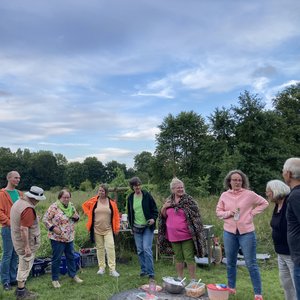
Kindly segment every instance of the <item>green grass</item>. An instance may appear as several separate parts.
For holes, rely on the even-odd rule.
[[[59,289],[54,289],[51,284],[51,277],[49,273],[38,277],[30,278],[27,283],[27,289],[38,293],[41,300],[70,299],[103,300],[107,300],[113,295],[122,291],[139,287],[149,281],[145,278],[139,278],[139,267],[136,255],[134,253],[129,264],[118,264],[117,269],[121,275],[119,278],[114,278],[108,275],[100,276],[96,274],[98,267],[90,267],[81,269],[78,274],[84,281],[82,284],[73,283],[67,275],[61,276],[60,281],[63,286]],[[274,260],[269,261],[260,265],[265,300],[280,300],[284,299],[283,293],[279,286],[278,272]],[[226,267],[222,263],[221,265],[203,266],[197,268],[197,277],[202,279],[203,283],[226,283]],[[253,296],[252,287],[246,267],[238,266],[237,294],[235,297],[231,295],[230,299],[247,300],[252,300]],[[156,278],[157,284],[162,284],[162,276],[176,276],[175,267],[170,259],[162,259],[155,263]],[[0,288],[0,299],[10,300],[15,299],[14,291],[4,293]],[[184,271],[187,276],[187,270]]]
[[[133,250],[134,246],[133,238],[129,235],[124,236],[120,234],[116,242],[117,257],[126,256],[132,256],[132,261],[128,264],[118,264],[117,268],[121,275],[118,279],[113,278],[107,275],[101,277],[96,275],[97,267],[84,268],[79,272],[79,276],[85,281],[82,285],[75,284],[66,276],[61,277],[62,288],[58,290],[53,289],[51,283],[51,276],[48,274],[35,278],[30,278],[27,284],[28,288],[38,293],[41,300],[70,299],[107,300],[112,295],[121,291],[138,287],[148,282],[147,280],[139,278],[139,267],[136,255]],[[278,270],[272,243],[270,221],[273,207],[271,205],[266,211],[255,218],[255,223],[258,242],[258,253],[271,253],[271,259],[266,263],[261,263],[261,273],[265,300],[279,300],[284,299],[283,292],[280,287],[278,275]],[[81,192],[77,191],[72,193],[72,201],[81,214],[81,219],[76,226],[75,248],[77,250],[82,247],[89,247],[89,237],[85,227],[86,217],[82,214],[81,205],[83,202],[93,195],[93,193]],[[215,208],[219,197],[210,197],[208,198],[197,199],[200,209],[204,224],[211,224],[215,226],[214,229],[215,235],[220,237],[222,243],[223,222],[215,217]],[[197,268],[197,276],[202,279],[204,283],[226,283],[226,268],[223,264],[214,266]],[[246,267],[238,267],[237,289],[238,291],[236,297],[231,296],[230,300],[234,299],[243,300],[253,300],[252,286]],[[162,277],[176,274],[174,266],[170,260],[163,259],[155,263],[156,276],[158,284],[162,284]],[[42,244],[40,249],[37,254],[38,258],[52,255],[49,241],[47,237],[47,232],[41,223],[42,235]],[[42,202],[37,205],[37,209],[38,215],[42,217],[49,205],[56,201],[57,194],[46,192],[47,200]],[[4,293],[0,287],[0,299],[15,299],[13,292]],[[161,206],[161,197],[155,197],[159,207]],[[0,242],[0,253],[2,252]]]

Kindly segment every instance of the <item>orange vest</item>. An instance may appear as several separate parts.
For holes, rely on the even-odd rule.
[[[88,220],[86,224],[86,228],[90,231],[92,226],[93,214],[95,206],[98,200],[98,196],[94,196],[82,204],[82,208],[84,212],[88,217]],[[109,199],[109,203],[111,208],[112,208],[112,229],[115,234],[119,233],[120,227],[120,220],[119,213],[117,205],[115,201],[111,199]]]

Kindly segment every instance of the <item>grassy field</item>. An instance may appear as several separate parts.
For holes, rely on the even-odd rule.
[[[119,278],[113,278],[108,275],[100,276],[96,274],[98,268],[90,267],[81,269],[78,274],[85,281],[81,284],[73,283],[67,275],[61,276],[60,281],[63,286],[59,289],[54,289],[51,284],[51,278],[50,274],[46,274],[39,277],[30,278],[27,283],[27,288],[39,294],[39,299],[45,300],[56,299],[67,299],[108,300],[111,296],[121,291],[136,288],[148,282],[148,280],[139,277],[139,266],[135,255],[134,254],[129,264],[118,264],[117,268],[121,275]],[[264,299],[269,300],[280,300],[284,299],[283,293],[279,286],[278,272],[273,260],[260,264],[264,294]],[[197,268],[197,277],[202,279],[203,283],[226,283],[226,272],[225,265],[212,265],[211,267],[203,266]],[[231,296],[230,299],[249,300],[253,299],[252,287],[246,267],[239,266],[238,269],[237,292],[237,296]],[[163,259],[155,263],[156,277],[157,284],[162,284],[162,276],[168,276],[175,275],[175,269],[171,260]],[[14,291],[2,293],[0,288],[0,299],[10,300],[15,298]]]
[[[61,277],[62,288],[57,290],[52,287],[50,274],[46,274],[39,277],[29,279],[27,285],[29,289],[36,292],[40,295],[39,299],[45,300],[49,299],[72,299],[107,300],[114,294],[125,290],[135,288],[147,283],[147,279],[139,278],[139,267],[136,255],[132,249],[133,243],[131,235],[124,237],[119,236],[116,245],[118,258],[126,257],[132,259],[126,264],[118,263],[117,268],[121,275],[119,278],[113,278],[108,275],[102,276],[96,275],[97,267],[82,268],[79,272],[79,276],[85,281],[80,285],[74,283],[66,276]],[[258,253],[271,253],[271,259],[265,263],[260,262],[264,294],[264,299],[271,300],[279,300],[284,299],[283,292],[279,285],[278,271],[271,238],[271,230],[269,224],[273,208],[272,204],[266,211],[255,219],[256,230],[258,239]],[[198,201],[204,224],[211,224],[215,226],[215,235],[220,237],[222,242],[222,230],[223,222],[219,220],[215,217],[215,209],[217,201],[217,196],[204,199],[199,199]],[[202,279],[203,283],[226,283],[226,267],[222,263],[221,265],[203,266],[197,268],[197,277]],[[253,294],[250,280],[247,269],[241,265],[238,269],[237,294],[229,299],[249,300],[253,299]],[[162,284],[162,276],[168,276],[175,275],[175,268],[170,259],[160,259],[155,265],[156,276],[157,284]],[[81,220],[76,228],[76,241],[75,239],[76,250],[82,247],[89,247],[88,234],[85,228],[86,217],[82,215]],[[42,232],[42,245],[37,256],[42,257],[49,256],[51,253],[49,242],[45,228],[41,224]],[[72,195],[72,201],[81,213],[81,203],[90,197],[93,193],[74,192]],[[37,209],[39,215],[42,216],[50,204],[56,201],[56,194],[47,193],[47,200],[38,204]],[[15,299],[13,291],[4,293],[0,287],[0,299]],[[163,199],[156,198],[159,207]]]

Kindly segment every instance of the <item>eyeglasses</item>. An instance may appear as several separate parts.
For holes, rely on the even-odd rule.
[[[242,182],[244,180],[240,179],[231,179],[231,181],[238,182]]]

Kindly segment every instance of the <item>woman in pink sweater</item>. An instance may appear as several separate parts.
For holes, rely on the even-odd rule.
[[[247,267],[250,275],[255,295],[254,300],[263,300],[260,273],[256,258],[256,236],[253,221],[254,216],[262,212],[269,204],[265,199],[249,189],[249,182],[247,177],[241,170],[233,170],[228,173],[224,180],[224,186],[227,191],[221,195],[216,208],[216,213],[219,218],[224,220],[224,233],[223,237],[224,241],[225,252],[227,260],[227,271],[228,285],[232,294],[236,294],[236,277],[237,255],[240,247],[242,249]]]

